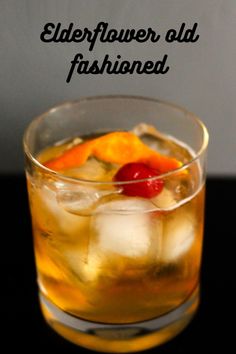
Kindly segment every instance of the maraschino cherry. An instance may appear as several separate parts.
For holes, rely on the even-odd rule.
[[[158,176],[161,174],[156,170],[143,163],[129,163],[122,166],[114,176],[114,181],[119,182],[132,181],[145,179]],[[151,179],[153,180],[148,180],[140,182],[134,183],[129,183],[122,185],[123,190],[122,191],[123,194],[129,196],[134,196],[146,198],[152,198],[158,195],[162,190],[164,186],[164,181],[161,179]]]

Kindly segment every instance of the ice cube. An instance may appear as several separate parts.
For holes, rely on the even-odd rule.
[[[192,245],[195,237],[195,220],[192,214],[182,211],[175,211],[173,215],[165,221],[163,232],[162,252],[161,256],[161,260],[165,262],[170,262],[175,261],[178,259],[188,251]]]
[[[154,225],[151,217],[147,211],[154,206],[148,201],[137,198],[124,198],[119,200],[113,200],[100,206],[97,211],[100,212],[93,217],[93,228],[94,228],[97,240],[97,246],[99,250],[105,253],[111,252],[114,254],[118,254],[127,257],[140,257],[148,255],[151,251],[153,246],[152,241]]]
[[[56,191],[52,190],[49,186],[45,185],[38,190],[37,195],[35,199],[35,207],[37,210],[35,213],[35,217],[37,218],[40,225],[44,230],[45,226],[48,229],[55,229],[63,233],[71,234],[77,233],[86,226],[87,222],[85,218],[75,215],[69,213],[63,208],[58,203]]]
[[[140,137],[141,140],[152,149],[157,151],[165,155],[171,156],[185,163],[190,161],[195,155],[193,151],[186,145],[172,136],[171,135],[167,135],[157,130],[154,126],[142,123],[134,127],[132,131],[135,134]]]
[[[99,199],[101,197],[106,194],[102,192],[99,193],[96,189],[93,189],[84,187],[80,187],[75,190],[59,190],[57,193],[57,199],[59,204],[67,211],[73,214],[85,213],[89,213]]]
[[[99,247],[105,251],[110,251],[124,255],[124,256],[133,257],[141,256],[147,252],[150,246],[150,232],[148,223],[148,219],[146,215],[142,216],[128,215],[107,215],[99,215],[96,220],[96,227],[99,234]]]
[[[59,205],[63,207],[67,211],[70,213],[80,215],[90,215],[93,213],[93,209],[95,208],[102,198],[106,196],[110,196],[114,194],[119,194],[121,190],[113,188],[101,189],[97,187],[88,187],[80,185],[73,188],[67,189],[60,189],[57,193],[57,198]]]
[[[75,246],[72,248],[63,249],[64,259],[71,272],[71,275],[75,277],[80,281],[84,283],[90,282],[94,282],[98,281],[101,276],[103,281],[108,279],[112,280],[118,276],[120,276],[124,270],[125,264],[119,255],[115,255],[110,253],[111,252],[106,253],[102,252],[94,242],[90,238],[87,250],[82,251],[82,248],[79,246]]]
[[[96,281],[101,273],[102,265],[102,260],[91,248],[89,254],[87,250],[83,250],[79,247],[74,246],[73,248],[69,248],[65,249],[63,253],[67,264],[69,265],[69,267],[79,280],[83,282],[89,282]]]
[[[96,213],[115,213],[126,214],[145,213],[149,211],[154,211],[155,207],[152,202],[146,199],[136,198],[138,197],[133,197],[131,198],[119,195],[115,196],[115,194],[112,199],[108,199],[103,202],[99,204],[96,210]]]
[[[81,239],[71,247],[71,245],[63,247],[62,251],[66,262],[69,266],[73,275],[82,282],[95,282],[101,277],[113,279],[121,275],[126,267],[139,267],[142,262],[153,262],[159,257],[161,249],[162,227],[162,220],[158,217],[154,217],[152,213],[145,212],[154,206],[148,201],[137,198],[117,197],[106,201],[98,206],[96,212],[90,220],[90,226],[84,234],[84,244],[81,243]],[[138,256],[141,263],[132,263]],[[128,211],[130,213],[124,214]]]
[[[78,167],[66,170],[64,173],[67,176],[76,178],[81,179],[93,181],[111,181],[112,178],[114,174],[117,169],[117,166],[107,163],[105,163],[94,158],[89,158],[86,162],[86,163]]]
[[[152,203],[160,209],[168,210],[173,208],[176,204],[176,200],[174,198],[172,191],[166,188],[163,188],[162,192],[156,196],[157,197],[151,199]]]
[[[147,123],[141,123],[137,125],[132,129],[132,131],[135,135],[140,136],[147,134],[155,137],[161,139],[163,139],[163,136],[154,126],[146,124]]]

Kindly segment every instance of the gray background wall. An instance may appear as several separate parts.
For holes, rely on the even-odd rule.
[[[236,45],[236,0],[228,0],[109,0],[0,0],[0,146],[0,172],[18,172],[23,170],[23,163],[21,139],[25,127],[32,118],[61,101],[88,95],[117,94],[131,94],[155,97],[175,102],[186,107],[200,116],[208,127],[211,138],[208,159],[208,173],[236,175]],[[151,27],[163,33],[169,28],[179,26],[183,22],[190,26],[195,22],[199,23],[198,32],[200,36],[199,41],[194,44],[169,44],[162,41],[157,45],[148,42],[144,44],[132,43],[128,45],[120,44],[97,44],[94,52],[88,53],[88,44],[46,44],[40,41],[39,37],[46,22],[61,22],[65,26],[72,22],[79,28],[89,27],[93,29],[99,21],[107,21],[111,27],[120,28],[144,28]],[[90,59],[102,59],[106,52],[115,58],[118,53],[125,59],[133,60],[137,58],[157,60],[166,53],[169,57],[170,72],[164,76],[152,75],[76,75],[68,85],[65,81],[70,61],[78,51]]]

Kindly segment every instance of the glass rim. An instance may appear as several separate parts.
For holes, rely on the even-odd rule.
[[[180,173],[189,167],[200,158],[207,148],[209,140],[209,136],[208,131],[205,125],[198,116],[179,105],[165,100],[137,95],[100,95],[96,96],[83,97],[75,100],[68,100],[61,103],[50,108],[46,111],[33,119],[26,128],[23,137],[23,142],[24,152],[34,165],[41,170],[57,178],[68,182],[89,184],[94,186],[99,185],[120,185],[133,184],[147,181],[151,181],[166,178],[174,174]],[[107,99],[127,99],[150,102],[157,103],[176,109],[184,113],[189,115],[192,120],[199,126],[203,134],[201,146],[192,158],[188,162],[184,163],[179,167],[164,173],[157,175],[159,176],[150,177],[143,179],[123,181],[97,181],[67,176],[57,171],[55,171],[45,166],[36,159],[30,151],[27,141],[31,129],[33,125],[38,124],[41,120],[46,119],[47,116],[54,111],[58,110],[68,105],[73,105],[89,101],[104,100]]]

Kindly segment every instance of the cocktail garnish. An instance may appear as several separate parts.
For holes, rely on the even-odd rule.
[[[159,173],[165,173],[182,166],[181,162],[174,158],[163,155],[145,145],[136,135],[130,132],[112,132],[97,138],[89,140],[79,144],[64,152],[59,156],[44,163],[45,166],[56,171],[64,170],[81,166],[92,156],[97,158],[105,162],[123,165],[135,162],[144,164],[151,168],[159,171]]]
[[[122,186],[122,193],[128,196],[136,196],[146,198],[152,198],[158,195],[162,191],[164,184],[164,180],[156,178],[158,179],[153,179],[135,183],[127,183]],[[152,168],[143,163],[129,163],[122,166],[118,171],[114,177],[114,181],[132,181],[139,180],[153,177],[157,177],[160,173]]]

